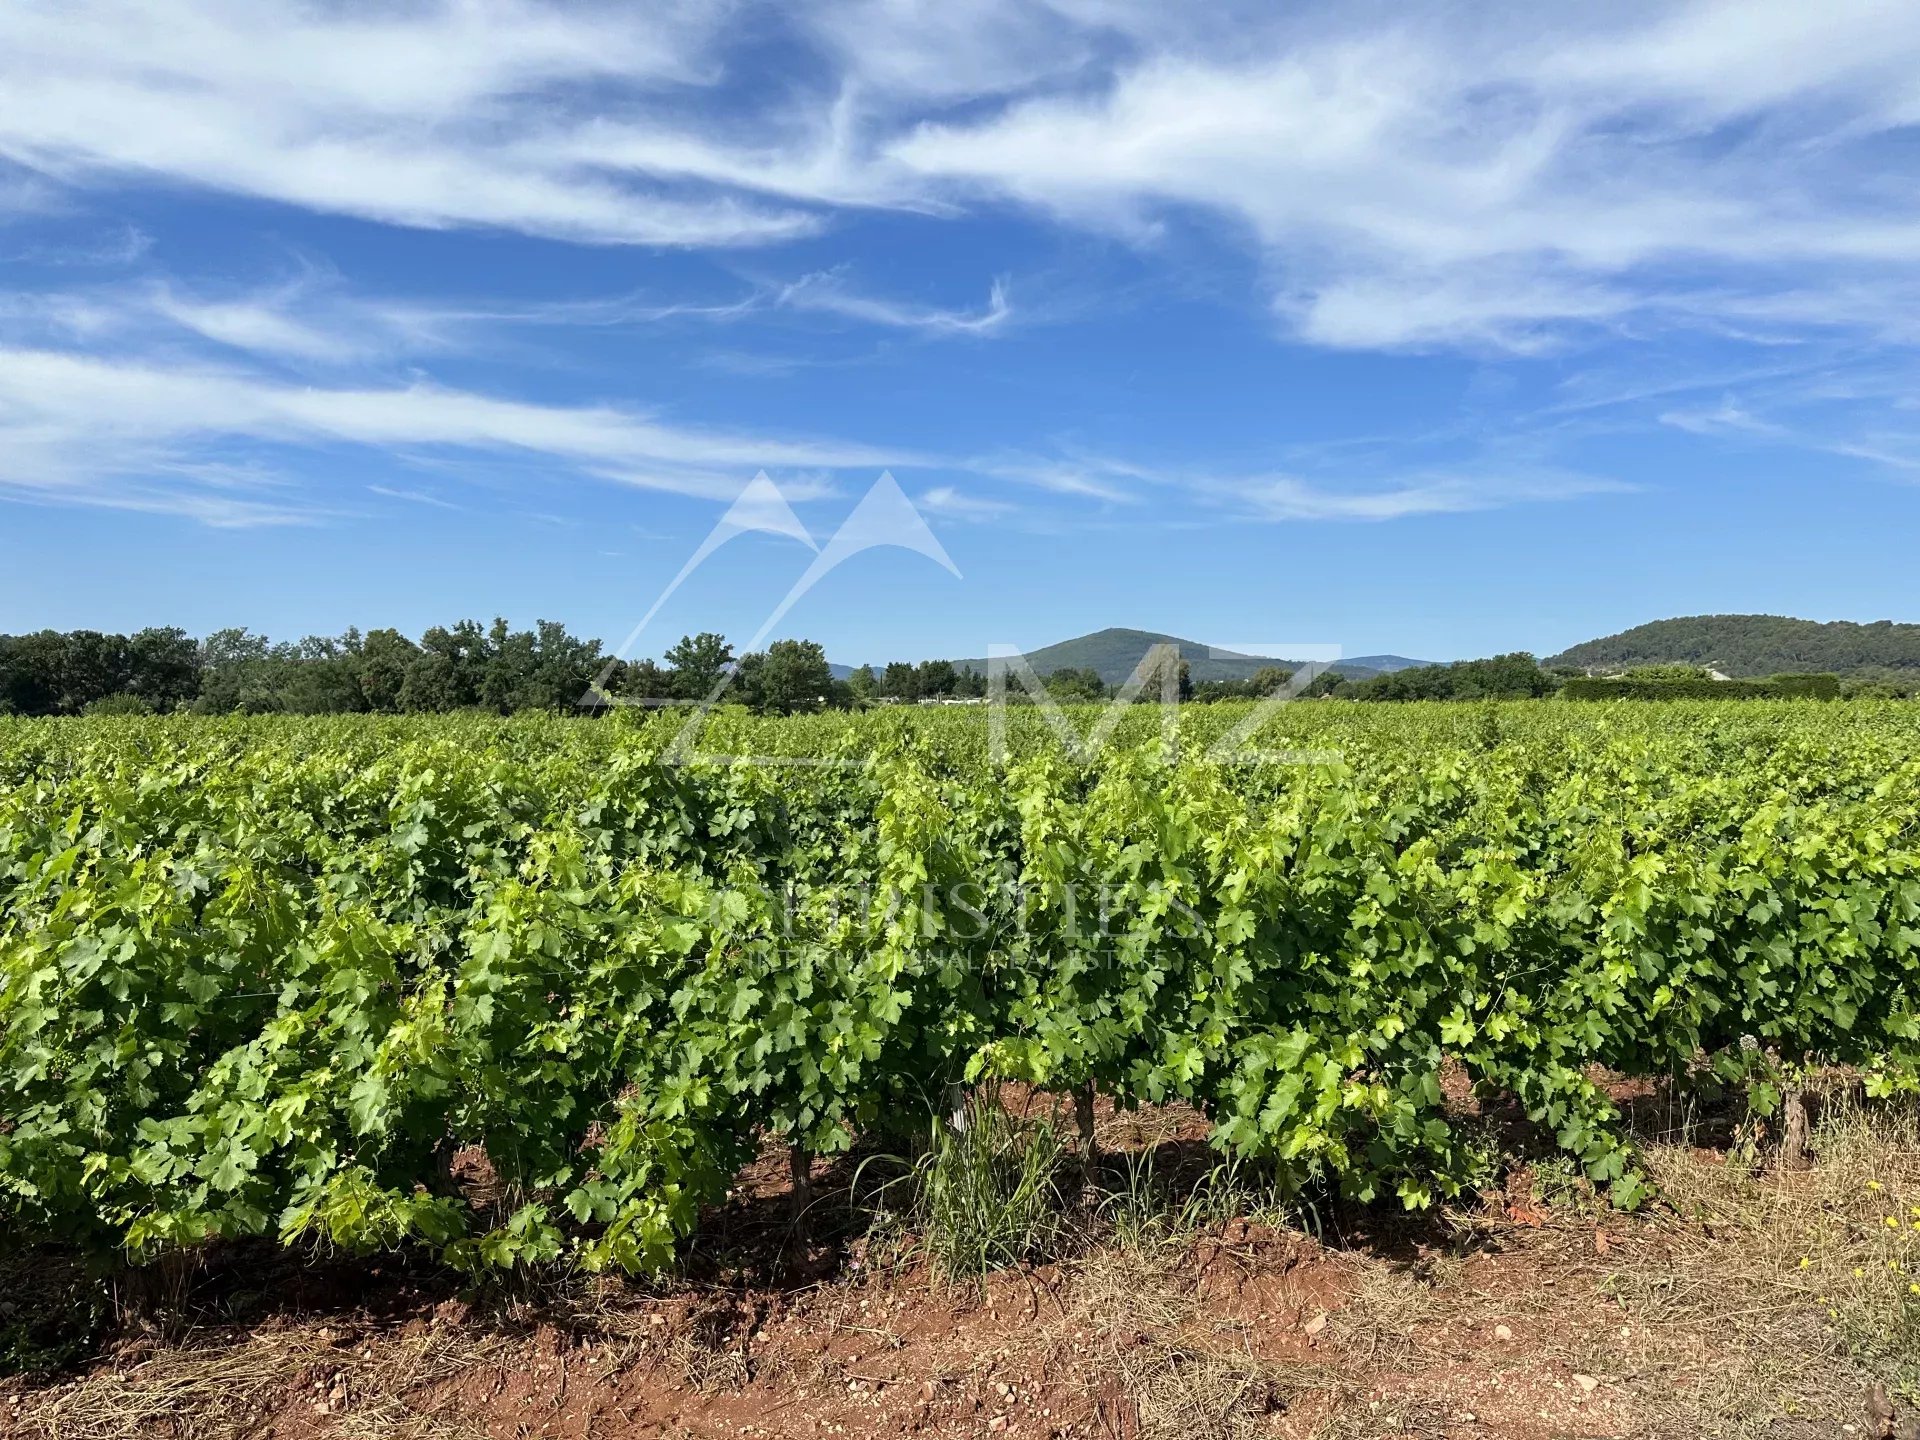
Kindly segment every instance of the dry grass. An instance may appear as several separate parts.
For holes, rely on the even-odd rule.
[[[1452,1281],[1457,1277],[1458,1265],[1419,1268],[1376,1261],[1359,1262],[1355,1287],[1347,1303],[1329,1317],[1331,1333],[1344,1351],[1369,1372],[1413,1373],[1436,1362],[1439,1357],[1418,1342],[1419,1331],[1446,1318],[1463,1319],[1470,1296]]]
[[[251,1433],[268,1400],[284,1392],[292,1376],[310,1367],[334,1348],[309,1330],[253,1335],[236,1344],[161,1350],[148,1360],[124,1370],[105,1371],[32,1395],[15,1418],[23,1433],[58,1440],[236,1440]]]
[[[490,1440],[487,1430],[479,1425],[438,1414],[417,1411],[396,1400],[387,1400],[350,1412],[341,1419],[336,1433],[344,1440]]]
[[[1665,1341],[1658,1353],[1637,1357],[1653,1380],[1692,1373],[1697,1385],[1678,1387],[1675,1414],[1710,1434],[1831,1433],[1835,1422],[1856,1422],[1868,1387],[1879,1380],[1910,1410],[1920,1399],[1920,1113],[1909,1106],[1867,1108],[1846,1094],[1830,1099],[1813,1132],[1816,1165],[1805,1172],[1765,1172],[1677,1143],[1649,1149],[1648,1164],[1671,1211],[1653,1223],[1656,1245],[1609,1277],[1611,1291]]]
[[[1140,1440],[1229,1440],[1272,1435],[1272,1417],[1311,1397],[1344,1410],[1352,1391],[1332,1372],[1315,1366],[1274,1364],[1233,1349],[1165,1340],[1151,1341],[1116,1353],[1115,1366],[1137,1411]]]
[[[1071,1272],[1071,1301],[1074,1317],[1098,1333],[1126,1330],[1171,1331],[1186,1322],[1194,1312],[1193,1300],[1177,1290],[1172,1275],[1175,1257],[1128,1248],[1092,1250],[1075,1262]]]
[[[688,1387],[702,1393],[739,1389],[750,1380],[752,1372],[746,1348],[742,1341],[726,1333],[714,1331],[696,1323],[680,1330],[671,1342],[669,1358],[677,1365]]]
[[[1443,1253],[1410,1266],[1357,1255],[1353,1296],[1332,1316],[1330,1330],[1358,1374],[1390,1377],[1393,1392],[1416,1397],[1475,1362],[1472,1338],[1504,1319],[1527,1339],[1529,1363],[1543,1371],[1604,1376],[1640,1433],[1662,1436],[1825,1437],[1862,1422],[1869,1387],[1884,1384],[1904,1420],[1920,1412],[1920,1112],[1909,1106],[1866,1106],[1844,1094],[1830,1098],[1813,1131],[1816,1165],[1803,1173],[1759,1168],[1739,1156],[1694,1147],[1680,1134],[1645,1147],[1662,1202],[1642,1216],[1621,1217],[1575,1195],[1564,1196],[1544,1229],[1513,1228],[1492,1238],[1512,1272],[1533,1272],[1533,1282],[1491,1294],[1473,1287],[1460,1263]],[[1614,1322],[1598,1323],[1609,1302],[1618,1308]]]
[[[1342,1414],[1354,1400],[1354,1386],[1332,1367],[1301,1363],[1277,1363],[1253,1355],[1242,1327],[1207,1324],[1203,1305],[1176,1277],[1182,1254],[1171,1247],[1095,1249],[1072,1268],[1071,1320],[1092,1332],[1105,1361],[1102,1371],[1118,1375],[1135,1410],[1139,1440],[1232,1440],[1273,1434],[1273,1417],[1308,1402],[1327,1414]]]
[[[311,1402],[340,1413],[339,1432],[352,1437],[396,1436],[401,1440],[455,1440],[467,1431],[406,1405],[405,1395],[480,1366],[506,1348],[503,1339],[440,1326],[404,1345],[364,1353],[343,1347],[327,1327],[304,1326],[251,1334],[229,1343],[160,1349],[149,1358],[126,1368],[107,1369],[31,1395],[13,1418],[19,1434],[54,1440],[239,1440],[256,1434],[262,1417],[285,1402],[297,1379],[319,1371]]]

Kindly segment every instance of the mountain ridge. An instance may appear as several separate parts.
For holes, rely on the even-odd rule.
[[[1220,651],[1215,647],[1169,634],[1122,627],[1110,627],[1026,652],[1025,659],[1042,678],[1058,669],[1094,669],[1107,685],[1124,682],[1154,644],[1173,644],[1188,665],[1190,678],[1196,683],[1212,680],[1245,679],[1264,667],[1276,665],[1293,671],[1303,663],[1299,659],[1260,657]],[[1391,670],[1417,667],[1430,663],[1397,655],[1385,654],[1341,659],[1330,668],[1357,679]],[[955,667],[985,674],[988,665],[985,658],[954,659]]]

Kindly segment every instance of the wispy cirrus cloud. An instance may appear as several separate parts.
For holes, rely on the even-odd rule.
[[[632,294],[540,301],[438,299],[372,296],[353,292],[333,273],[309,266],[288,280],[255,287],[195,290],[161,277],[47,291],[0,291],[0,339],[30,335],[156,343],[178,332],[224,349],[326,367],[452,351],[485,351],[517,332],[651,327],[674,323],[726,324],[776,312],[819,316],[884,330],[908,331],[929,339],[993,336],[1011,324],[1014,314],[1005,280],[993,281],[986,304],[977,310],[951,309],[876,295],[853,287],[844,271],[813,272],[791,282],[759,283],[737,298],[710,301]]]
[[[816,272],[777,289],[772,303],[784,309],[827,314],[867,324],[937,336],[987,336],[1006,328],[1014,314],[1004,278],[993,281],[985,307],[977,311],[965,311],[910,303],[863,293],[851,288],[839,272]]]
[[[1529,351],[1568,331],[1629,318],[1675,284],[1665,266],[1718,267],[1746,298],[1764,297],[1786,264],[1803,292],[1809,275],[1857,285],[1878,265],[1912,266],[1920,233],[1920,204],[1882,179],[1897,162],[1897,135],[1920,115],[1912,78],[1920,61],[1920,18],[1898,7],[1852,2],[1814,12],[1783,0],[1531,14],[1523,25],[1501,12],[1433,11],[1386,26],[1357,12],[1351,26],[1319,11],[1257,29],[1232,55],[1174,46],[1122,60],[1086,83],[956,120],[928,119],[890,140],[888,158],[948,192],[1010,199],[1078,224],[1147,239],[1179,215],[1227,222],[1268,258],[1279,315],[1301,338],[1347,348],[1474,346]]]
[[[1062,495],[1115,504],[1136,502],[1140,487],[1160,484],[1162,479],[1151,470],[1112,456],[1087,453],[1077,447],[1055,447],[1052,452],[1001,452],[975,457],[968,462],[968,468],[986,476]]]
[[[1607,485],[1545,455],[1433,458],[1411,442],[1347,471],[1296,465],[1277,434],[1267,458],[1227,465],[1196,435],[1187,455],[1147,464],[994,426],[949,447],[796,440],[665,420],[645,406],[517,400],[513,384],[395,382],[414,365],[472,363],[511,332],[706,323],[802,334],[851,329],[1017,348],[1047,313],[1030,280],[933,284],[829,252],[838,231],[860,224],[940,228],[989,218],[1171,270],[1197,259],[1283,342],[1343,351],[1466,351],[1503,361],[1682,335],[1769,351],[1766,363],[1634,368],[1632,402],[1566,392],[1533,417],[1542,430],[1616,416],[1733,445],[1809,437],[1831,453],[1898,469],[1909,451],[1896,390],[1837,392],[1871,368],[1859,352],[1913,347],[1920,285],[1920,200],[1903,181],[1920,112],[1920,11],[1870,0],[1684,0],[1548,13],[1500,4],[1391,14],[1332,5],[1173,7],[1136,0],[833,0],[798,9],[687,0],[646,7],[509,0],[431,0],[397,9],[264,0],[16,0],[0,12],[0,213],[140,190],[237,195],[392,228],[501,230],[583,244],[719,250],[811,240],[804,252],[661,276],[636,266],[616,295],[374,296],[316,267],[265,287],[168,276],[136,244],[115,282],[0,297],[0,481],[11,493],[203,507],[251,504],[257,517],[321,506],[278,471],[215,484],[226,451],[268,445],[297,455],[345,445],[419,456],[541,456],[566,477],[723,497],[753,468],[803,471],[826,494],[836,467],[923,464],[925,492],[949,508],[1070,504],[1147,513],[1161,496],[1270,520],[1382,519],[1592,494]],[[686,361],[774,378],[837,357],[772,346]],[[1805,377],[1793,394],[1727,372]]]
[[[369,493],[385,498],[456,512],[463,511],[469,508],[424,491],[373,484],[366,487]]]
[[[1614,479],[1573,473],[1511,473],[1495,466],[1452,472],[1430,472],[1397,477],[1387,482],[1336,487],[1286,474],[1228,483],[1224,488],[1236,504],[1258,518],[1276,521],[1386,521],[1422,515],[1460,514],[1502,508],[1516,504],[1564,501],[1596,494],[1624,492],[1634,487]]]
[[[1423,437],[1381,438],[1357,447],[1352,455],[1325,454],[1307,469],[1308,455],[1295,453],[1286,469],[1235,469],[1227,466],[1141,461],[1069,448],[1056,457],[998,457],[970,462],[976,472],[1124,507],[1155,501],[1160,514],[1172,509],[1190,520],[1206,515],[1226,521],[1286,522],[1383,521],[1419,515],[1463,513],[1627,491],[1634,487],[1612,478],[1555,467],[1527,454],[1533,445],[1496,434],[1464,445],[1465,456],[1446,465],[1415,457]]]
[[[895,467],[968,478],[925,485],[919,495],[928,512],[977,523],[1019,516],[1035,500],[1145,514],[1142,504],[1255,521],[1380,520],[1570,498],[1620,486],[1495,454],[1449,469],[1400,464],[1389,445],[1340,466],[1242,472],[1186,463],[1143,462],[1060,443],[1043,450],[964,456],[852,440],[774,435],[681,423],[633,406],[539,404],[433,383],[297,383],[238,358],[230,363],[133,352],[112,356],[49,348],[0,345],[0,496],[171,513],[222,526],[301,523],[339,518],[355,507],[333,487],[309,482],[314,465],[338,451],[367,450],[437,471],[451,483],[431,491],[395,484],[366,484],[359,493],[421,505],[460,509],[460,473],[516,460],[541,463],[548,480],[620,485],[711,500],[731,500],[746,473],[777,469],[787,495],[800,500],[838,495],[840,473]],[[272,330],[243,338],[270,352],[311,348]]]
[[[249,288],[191,289],[159,275],[56,289],[0,291],[0,344],[82,343],[150,351],[180,341],[227,351],[335,368],[406,354],[441,350],[474,340],[491,317],[476,317],[446,305],[354,295],[330,275],[308,271],[282,282]]]
[[[1723,396],[1717,405],[1709,408],[1674,409],[1663,412],[1659,417],[1660,423],[1696,434],[1711,435],[1734,433],[1763,436],[1776,436],[1786,433],[1783,427],[1758,417],[1728,394]]]
[[[724,6],[670,2],[638,12],[602,3],[556,8],[513,0],[472,0],[390,10],[323,10],[285,0],[208,0],[157,9],[131,0],[25,1],[0,11],[0,86],[10,98],[0,119],[0,156],[47,178],[76,185],[154,181],[201,186],[400,225],[501,227],[580,241],[675,246],[765,243],[818,229],[818,217],[721,194],[690,195],[615,179],[609,172],[501,142],[506,135],[551,127],[548,106],[576,87],[612,84],[637,98],[698,84],[714,64],[710,52]]]
[[[743,474],[763,467],[805,470],[876,468],[918,458],[907,452],[850,442],[776,437],[674,424],[640,411],[603,406],[546,406],[429,384],[327,387],[292,385],[245,369],[171,365],[52,351],[0,347],[0,492],[47,501],[110,504],[204,516],[232,487],[211,485],[192,468],[208,446],[364,447],[395,453],[546,456],[580,477],[716,499],[730,498]],[[234,508],[237,524],[327,510],[330,502],[291,490],[265,509]]]
[[[327,327],[296,318],[286,307],[273,303],[273,297],[252,297],[236,300],[205,300],[179,294],[162,285],[151,290],[148,299],[155,314],[216,343],[236,349],[308,360],[340,362],[364,356],[370,348],[369,315],[360,316],[361,323],[352,330],[339,326]]]
[[[1261,258],[1269,305],[1287,335],[1341,349],[1472,347],[1528,354],[1653,315],[1672,325],[1764,317],[1777,327],[1887,323],[1886,287],[1912,287],[1920,253],[1920,202],[1896,178],[1920,110],[1920,15],[1876,0],[1700,0],[1552,12],[1454,6],[1390,18],[1350,8],[1225,5],[1198,12],[1124,1],[834,0],[789,13],[686,0],[662,6],[437,0],[400,10],[317,9],[287,0],[186,0],[159,10],[130,0],[23,0],[0,11],[0,153],[30,186],[202,186],[400,226],[504,228],[580,241],[688,248],[781,243],[877,207],[938,217],[1004,206],[1152,246],[1170,225],[1204,224]],[[879,299],[808,277],[789,301],[925,332],[985,333],[1005,318]],[[743,36],[786,48],[775,84],[751,69]]]
[[[929,487],[914,498],[919,509],[934,515],[965,522],[987,522],[1001,519],[1015,513],[1018,507],[1007,501],[971,493],[950,485]]]

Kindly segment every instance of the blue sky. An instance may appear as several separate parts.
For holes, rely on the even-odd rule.
[[[376,6],[267,0],[10,0],[0,24],[0,629],[246,625],[278,637],[506,614],[620,641],[754,476],[764,471],[822,546],[885,470],[927,518],[959,576],[903,549],[865,550],[810,588],[781,625],[854,662],[1035,646],[1113,623],[1228,643],[1310,643],[1439,658],[1561,646],[1667,614],[1758,610],[1827,619],[1920,619],[1907,553],[1920,516],[1920,8],[1853,1],[1537,6],[1169,6],[1149,0],[872,0],[545,6],[496,0]],[[685,629],[751,634],[813,558],[793,534],[747,533],[713,554],[662,607],[633,653],[656,653]]]

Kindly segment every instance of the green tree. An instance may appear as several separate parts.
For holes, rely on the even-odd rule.
[[[409,712],[445,712],[457,708],[463,703],[461,686],[456,661],[444,651],[423,647],[406,669],[400,693],[400,709]]]
[[[93,702],[121,692],[126,687],[129,676],[128,642],[125,637],[88,630],[67,632],[59,677],[59,714],[77,714]]]
[[[917,667],[918,693],[922,696],[930,697],[947,696],[953,694],[957,681],[957,673],[952,661],[940,659],[924,661]]]
[[[483,680],[489,653],[486,631],[475,621],[463,619],[450,628],[430,626],[418,642],[424,658],[433,657],[435,663],[422,667],[423,681],[415,686],[417,691],[434,696],[437,702],[431,705],[405,704],[408,710],[424,708],[442,710],[467,707],[481,703]],[[430,683],[423,678],[430,675]]]
[[[648,700],[670,700],[675,693],[673,672],[662,667],[651,658],[624,662],[616,675],[608,678],[614,693],[626,698]]]
[[[1247,682],[1251,698],[1268,698],[1283,689],[1292,678],[1292,672],[1282,667],[1269,665],[1258,668]]]
[[[48,715],[60,713],[66,652],[66,637],[57,632],[49,630],[7,638],[4,661],[0,663],[0,694],[13,712],[28,715]]]
[[[761,708],[786,713],[823,708],[829,702],[833,686],[831,668],[820,643],[806,640],[780,640],[770,645],[760,671],[758,702]]]
[[[199,657],[201,685],[195,709],[212,714],[259,713],[275,709],[271,676],[276,649],[266,637],[253,633],[241,626],[213,631],[200,642]]]
[[[367,633],[355,659],[356,678],[365,707],[373,712],[390,713],[403,709],[402,697],[408,670],[420,654],[419,648],[397,630],[385,627]]]
[[[535,708],[558,712],[575,708],[602,666],[600,641],[573,637],[559,621],[539,620],[532,636],[531,665],[518,694],[519,708]]]
[[[534,640],[527,632],[513,633],[504,617],[496,617],[489,628],[478,662],[479,673],[478,700],[483,707],[505,715],[520,707],[520,694],[530,675],[534,661]]]
[[[1106,698],[1109,689],[1096,670],[1090,667],[1062,667],[1050,673],[1043,682],[1048,694],[1060,701],[1071,703],[1093,702]]]
[[[724,695],[725,701],[763,711],[768,708],[763,685],[767,656],[766,652],[751,652],[738,658],[735,663],[730,683]]]
[[[148,715],[154,713],[152,707],[137,695],[124,692],[90,702],[81,713],[90,717]]]
[[[702,631],[699,635],[685,636],[666,652],[665,659],[674,673],[674,693],[678,698],[703,701],[712,694],[735,657],[731,646],[721,634]]]
[[[1162,696],[1164,680],[1168,667],[1178,667],[1173,672],[1176,683],[1176,692],[1179,700],[1183,702],[1194,699],[1194,689],[1188,662],[1178,656],[1178,652],[1170,647],[1157,657],[1145,672],[1143,687],[1136,698],[1139,703],[1157,703]]]
[[[274,646],[267,665],[259,672],[260,688],[271,698],[263,708],[294,714],[354,713],[366,709],[357,674],[357,658],[347,640],[310,635],[297,646]]]
[[[1638,665],[1625,671],[1625,678],[1637,681],[1668,681],[1709,680],[1713,677],[1707,667],[1681,663]]]
[[[921,696],[919,670],[911,663],[897,661],[888,663],[881,678],[880,688],[881,694],[907,702],[915,701]]]
[[[1562,683],[1560,678],[1542,669],[1530,653],[1517,652],[1484,659],[1404,669],[1374,676],[1347,685],[1342,692],[1347,698],[1370,701],[1457,700],[1535,698],[1554,693]]]
[[[133,635],[127,646],[128,669],[124,690],[155,711],[171,711],[197,698],[200,682],[198,645],[182,628],[146,628]]]

